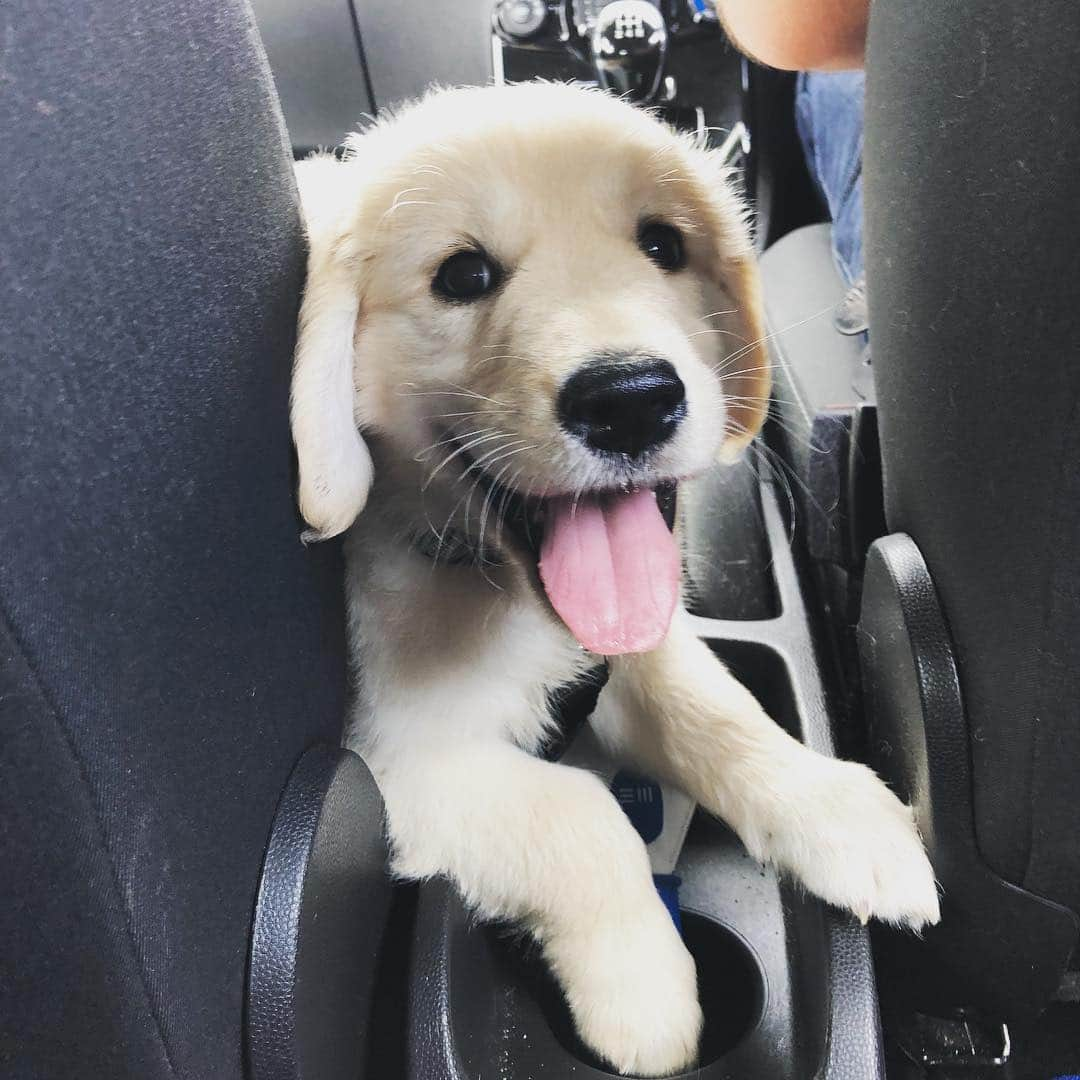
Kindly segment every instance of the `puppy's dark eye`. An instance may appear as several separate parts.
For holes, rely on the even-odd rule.
[[[677,229],[668,225],[654,222],[645,224],[640,228],[638,236],[638,246],[646,256],[658,266],[665,270],[672,271],[680,269],[685,265],[685,255],[682,237]]]
[[[479,298],[492,290],[498,282],[498,267],[485,255],[476,251],[461,251],[447,258],[440,266],[435,276],[432,287],[436,293],[447,299],[459,301],[470,301]]]

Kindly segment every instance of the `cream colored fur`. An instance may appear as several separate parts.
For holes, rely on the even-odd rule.
[[[535,564],[500,526],[500,506],[476,484],[479,468],[515,490],[541,495],[612,485],[611,468],[561,431],[554,417],[554,398],[565,375],[598,351],[631,349],[671,359],[687,389],[687,421],[635,479],[643,487],[671,477],[688,483],[719,458],[735,458],[760,427],[769,386],[752,249],[741,209],[714,157],[641,111],[599,92],[549,84],[439,92],[351,140],[346,161],[317,157],[297,168],[312,250],[294,374],[292,417],[299,457],[301,510],[317,538],[347,533],[350,632],[360,681],[348,742],[367,759],[385,796],[395,872],[407,878],[447,875],[483,917],[515,919],[537,939],[563,987],[582,1038],[620,1071],[664,1075],[693,1064],[701,1022],[694,966],[653,886],[644,846],[601,781],[588,773],[533,757],[548,728],[547,694],[595,664],[552,613],[537,585]],[[616,657],[593,723],[612,751],[674,781],[733,827],[749,849],[833,904],[916,928],[939,918],[935,882],[908,809],[865,767],[819,757],[783,732],[694,635],[680,610],[665,643],[650,654]],[[481,244],[508,272],[499,290],[471,304],[447,304],[430,290],[439,263],[463,244]],[[677,273],[659,271],[636,247],[637,225],[646,218],[666,221],[683,231],[690,263]],[[414,549],[416,534],[442,535],[448,524],[498,556],[474,565],[438,565]]]

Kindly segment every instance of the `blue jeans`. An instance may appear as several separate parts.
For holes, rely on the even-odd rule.
[[[809,169],[827,204],[833,223],[833,253],[840,271],[850,286],[863,277],[862,204],[862,165],[864,77],[863,72],[838,72],[834,73],[799,73],[796,88],[796,122]]]

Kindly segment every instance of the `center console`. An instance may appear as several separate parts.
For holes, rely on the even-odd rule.
[[[492,9],[492,66],[496,81],[516,81],[540,77],[591,83],[641,104],[658,108],[671,123],[698,132],[718,143],[726,139],[732,162],[748,150],[748,135],[743,122],[744,62],[726,42],[710,0],[501,0]]]
[[[686,1075],[703,1080],[882,1080],[877,1000],[867,931],[851,917],[827,907],[751,859],[735,836],[719,821],[699,811],[692,823],[677,866],[684,939],[697,963],[705,1022],[699,1068]],[[412,952],[402,1010],[407,1016],[403,1057],[394,1065],[407,1080],[524,1080],[542,1077],[600,1080],[614,1075],[577,1040],[563,997],[533,946],[509,928],[478,925],[452,887],[443,881],[420,886],[411,915]],[[744,563],[743,553],[726,550],[710,573],[715,578],[697,610],[697,631],[785,728],[821,753],[832,753],[829,701],[819,671],[786,521],[773,483],[759,484],[748,468],[718,469],[708,482],[710,502],[751,504],[758,533],[745,541],[764,547],[767,594],[752,613],[741,599],[731,604],[720,578],[724,561]]]
[[[248,995],[248,1048],[253,1080],[360,1080],[609,1080],[615,1075],[577,1040],[566,1003],[536,949],[511,928],[478,924],[454,888],[444,879],[397,887],[387,922],[380,805],[373,785],[351,753],[317,748],[304,757],[282,800],[263,871]],[[750,858],[737,838],[720,821],[698,811],[676,864],[684,942],[695,957],[705,1024],[697,1067],[684,1080],[884,1080],[878,1004],[868,933],[853,917],[829,907]],[[698,633],[784,728],[821,754],[832,754],[834,702],[814,645],[816,629],[802,590],[805,578],[778,487],[742,465],[715,469],[701,494],[718,514],[701,518],[702,535],[690,543],[711,555],[695,577],[699,600],[693,611]],[[719,537],[714,523],[735,505],[746,528]]]

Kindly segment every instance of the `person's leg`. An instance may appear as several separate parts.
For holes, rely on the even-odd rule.
[[[863,277],[862,230],[862,165],[864,74],[860,71],[829,73],[800,73],[796,93],[796,121],[809,168],[823,195],[833,222],[833,249],[838,266],[849,286]]]

